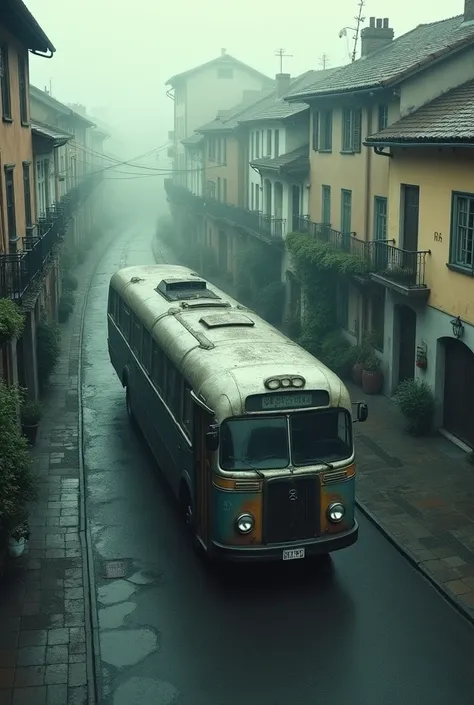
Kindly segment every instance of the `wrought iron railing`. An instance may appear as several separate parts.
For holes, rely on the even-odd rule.
[[[50,208],[43,218],[39,219],[36,229],[28,228],[29,235],[22,240],[23,250],[12,254],[0,253],[0,298],[8,298],[20,303],[23,298],[33,284],[41,274],[54,249],[62,240],[66,234],[68,222],[78,205],[86,199],[93,189],[98,180],[94,177],[90,177],[66,195],[61,201]]]
[[[371,241],[367,243],[367,249],[370,254],[371,271],[405,288],[426,288],[425,277],[427,255],[431,254],[430,250],[420,251],[408,251],[397,247],[385,241]]]

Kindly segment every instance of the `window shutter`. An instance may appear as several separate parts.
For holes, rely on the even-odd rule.
[[[355,109],[353,115],[354,122],[353,125],[353,151],[359,153],[361,152],[361,139],[362,109]]]
[[[313,112],[312,133],[312,147],[314,151],[318,151],[319,145],[319,114],[318,110]]]
[[[327,143],[325,146],[326,149],[332,151],[332,141],[333,119],[333,114],[332,110],[331,110],[327,112],[327,125],[326,129],[327,137]]]

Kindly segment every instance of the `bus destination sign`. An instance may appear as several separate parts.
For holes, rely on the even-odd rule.
[[[249,396],[246,400],[246,412],[287,410],[326,406],[329,404],[329,395],[327,391],[323,390],[302,392],[278,392]]]

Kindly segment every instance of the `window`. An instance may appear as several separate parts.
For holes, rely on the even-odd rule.
[[[374,197],[374,240],[387,240],[387,198],[381,197]]]
[[[372,296],[371,301],[371,328],[373,335],[375,348],[383,352],[384,342],[384,332],[385,310],[385,289],[381,287],[381,291],[376,295]]]
[[[227,179],[225,178],[223,178],[222,183],[223,188],[222,191],[222,201],[225,203],[227,203]]]
[[[274,148],[275,154],[274,152],[274,157],[278,157],[280,153],[279,150],[279,138],[280,132],[277,128],[277,130],[275,130],[274,141]]]
[[[180,419],[182,415],[182,380],[180,375],[172,363],[168,358],[165,358],[166,374],[166,385],[165,400],[167,405],[172,412],[176,419]]]
[[[322,185],[322,223],[329,226],[331,223],[331,187],[327,185]]]
[[[222,143],[222,160],[225,165],[227,162],[227,138],[223,138]]]
[[[287,422],[285,417],[277,416],[278,417],[233,419],[222,423],[220,438],[220,459],[221,467],[226,470],[246,470],[250,467],[280,469],[286,468],[289,463],[289,451]]]
[[[349,234],[351,231],[351,217],[352,195],[352,191],[343,189],[341,191],[341,231],[346,234]]]
[[[255,210],[254,197],[254,186],[251,182],[250,185],[250,208],[252,211]]]
[[[133,351],[139,360],[141,359],[142,343],[142,327],[140,321],[134,316],[132,316],[132,325],[131,346]]]
[[[315,464],[321,461],[329,462],[342,460],[352,456],[352,420],[349,413],[345,410],[332,409],[325,411],[311,411],[294,414],[290,417],[290,430],[293,462],[297,466],[305,466]]]
[[[8,44],[2,44],[0,48],[0,72],[1,88],[2,110],[2,115],[4,120],[11,120],[12,117],[11,108],[10,75],[9,70],[9,65]]]
[[[260,186],[257,184],[255,184],[255,210],[258,211],[260,210]]]
[[[207,183],[207,185],[209,197],[214,198],[215,198],[216,184],[214,181],[210,180]]]
[[[28,125],[28,96],[27,92],[28,88],[27,75],[27,61],[24,55],[20,54],[18,56],[19,93],[20,105],[20,118],[23,125]]]
[[[162,392],[165,384],[166,372],[164,361],[164,354],[154,341],[152,344],[152,381],[158,391]]]
[[[220,79],[232,79],[233,77],[233,69],[230,67],[225,66],[227,67],[219,67],[217,71],[217,77]]]
[[[270,129],[266,131],[266,154],[267,156],[271,156],[272,152],[272,130]]]
[[[127,341],[131,340],[130,339],[131,317],[130,310],[127,305],[123,303],[122,314],[122,319],[121,328],[124,335]]]
[[[337,297],[337,320],[339,325],[344,329],[348,330],[348,325],[349,317],[348,313],[349,305],[349,283],[345,280],[341,280],[338,286]]]
[[[222,161],[222,140],[219,138],[217,138],[216,143],[217,141],[216,148],[217,146],[217,150],[216,159],[217,163],[221,163]]]
[[[118,322],[119,301],[117,292],[111,288],[109,289],[108,308],[108,312],[111,317],[117,322]]]
[[[254,134],[255,133],[251,132],[249,138],[249,151],[250,159],[253,159],[254,157],[255,152],[254,147]]]
[[[258,158],[260,157],[260,133],[258,130],[255,134],[255,157]]]
[[[453,193],[451,234],[450,251],[450,263],[471,273],[474,271],[474,194],[463,194]]]
[[[379,105],[378,110],[378,131],[381,131],[387,128],[388,124],[388,105]]]
[[[320,126],[319,147],[319,151],[326,151],[330,152],[332,149],[332,111],[326,111],[320,114],[320,120],[321,124]]]
[[[14,172],[14,167],[5,167],[5,178],[6,200],[7,215],[8,237],[10,242],[16,242],[17,238],[16,220],[15,201]]]
[[[189,439],[192,439],[193,433],[193,404],[191,396],[191,389],[187,385],[183,385],[182,419],[182,426],[186,433]]]
[[[217,177],[217,200],[221,201],[221,177]]]
[[[23,176],[24,196],[25,218],[26,226],[27,228],[31,227],[32,223],[31,195],[30,172],[30,163],[24,161],[23,166]]]
[[[216,148],[215,139],[216,138],[213,137],[209,138],[208,148],[208,152],[209,160],[211,161],[215,161]]]
[[[361,127],[362,113],[361,109],[343,109],[342,134],[342,152],[347,152],[352,153],[357,152],[361,152]]]
[[[312,147],[313,151],[318,151],[319,147],[319,112],[316,111],[312,113]]]

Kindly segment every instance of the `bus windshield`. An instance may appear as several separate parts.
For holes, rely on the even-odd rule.
[[[326,462],[342,460],[352,455],[352,424],[350,414],[344,409],[330,409],[295,413],[286,416],[258,417],[229,419],[222,423],[220,437],[220,465],[224,470],[273,469],[285,469],[290,463],[290,439],[291,441],[291,460],[295,466],[304,466]]]

